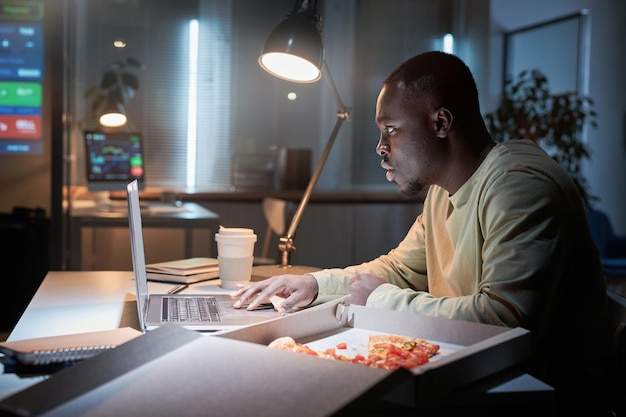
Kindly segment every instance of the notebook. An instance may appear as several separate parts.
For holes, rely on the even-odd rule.
[[[280,317],[280,313],[271,308],[259,309],[250,312],[244,308],[236,309],[232,307],[234,300],[227,294],[149,294],[146,267],[138,186],[137,181],[134,180],[127,184],[127,190],[131,251],[135,283],[139,323],[143,332],[154,329],[164,324],[173,322],[191,330],[212,331],[227,330],[257,323]],[[165,314],[171,314],[167,319]],[[177,308],[187,306],[181,310]]]
[[[217,258],[201,257],[196,257],[177,260],[154,263],[146,265],[147,276],[148,280],[165,282],[189,284],[207,280],[219,278],[219,266]]]

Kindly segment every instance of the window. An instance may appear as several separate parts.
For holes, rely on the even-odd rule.
[[[135,97],[127,104],[128,128],[144,135],[146,186],[193,192],[231,188],[231,168],[235,157],[250,155],[271,157],[281,147],[312,149],[312,166],[316,164],[335,122],[336,105],[324,80],[311,84],[288,83],[262,71],[257,60],[267,35],[293,8],[294,0],[69,0],[69,111],[73,118],[68,155],[75,163],[69,177],[70,184],[85,185],[84,149],[81,132],[95,127],[90,112],[91,103],[83,96],[87,88],[97,86],[108,64],[131,57],[143,62],[145,69],[137,73],[140,84]],[[373,121],[376,97],[384,77],[403,60],[415,54],[432,48],[432,39],[439,38],[437,19],[426,18],[444,10],[433,1],[402,2],[403,6],[392,10],[375,0],[327,0],[322,3],[327,62],[343,101],[354,109],[350,122],[344,123],[318,184],[318,188],[345,188],[355,185],[383,185],[396,189],[386,181],[375,153],[378,131]],[[197,77],[190,75],[190,24],[197,20]],[[195,141],[189,142],[189,117],[196,108]],[[115,39],[122,39],[127,46],[119,50],[112,45]],[[384,14],[393,24],[381,23],[381,11],[384,7]],[[195,170],[189,168],[189,155],[195,155]],[[197,105],[190,110],[190,96],[197,96]],[[293,92],[299,97],[292,101],[286,97]],[[197,87],[190,94],[189,87],[193,81]],[[422,23],[416,24],[416,16],[421,16]]]

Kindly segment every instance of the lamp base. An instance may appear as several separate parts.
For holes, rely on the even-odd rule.
[[[312,272],[318,271],[322,268],[316,267],[295,265],[284,267],[278,264],[276,265],[263,265],[253,266],[252,271],[252,281],[260,281],[270,277],[278,275],[291,274],[300,275]]]

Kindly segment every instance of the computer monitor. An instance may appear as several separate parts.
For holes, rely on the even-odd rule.
[[[86,156],[87,182],[88,190],[92,192],[106,192],[126,190],[127,184],[137,178],[139,189],[145,189],[145,170],[142,137],[140,133],[118,132],[113,133],[94,131],[86,131],[84,135]]]

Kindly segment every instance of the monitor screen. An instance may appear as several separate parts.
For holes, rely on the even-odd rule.
[[[126,190],[126,185],[136,178],[140,189],[145,188],[145,173],[142,138],[141,134],[124,132],[109,133],[90,131],[84,133],[87,168],[87,185],[89,191],[115,191]]]
[[[41,155],[43,151],[43,119],[45,115],[42,109],[44,98],[44,61],[45,57],[44,34],[44,4],[41,0],[24,2],[13,0],[0,0],[0,154],[32,154]]]

